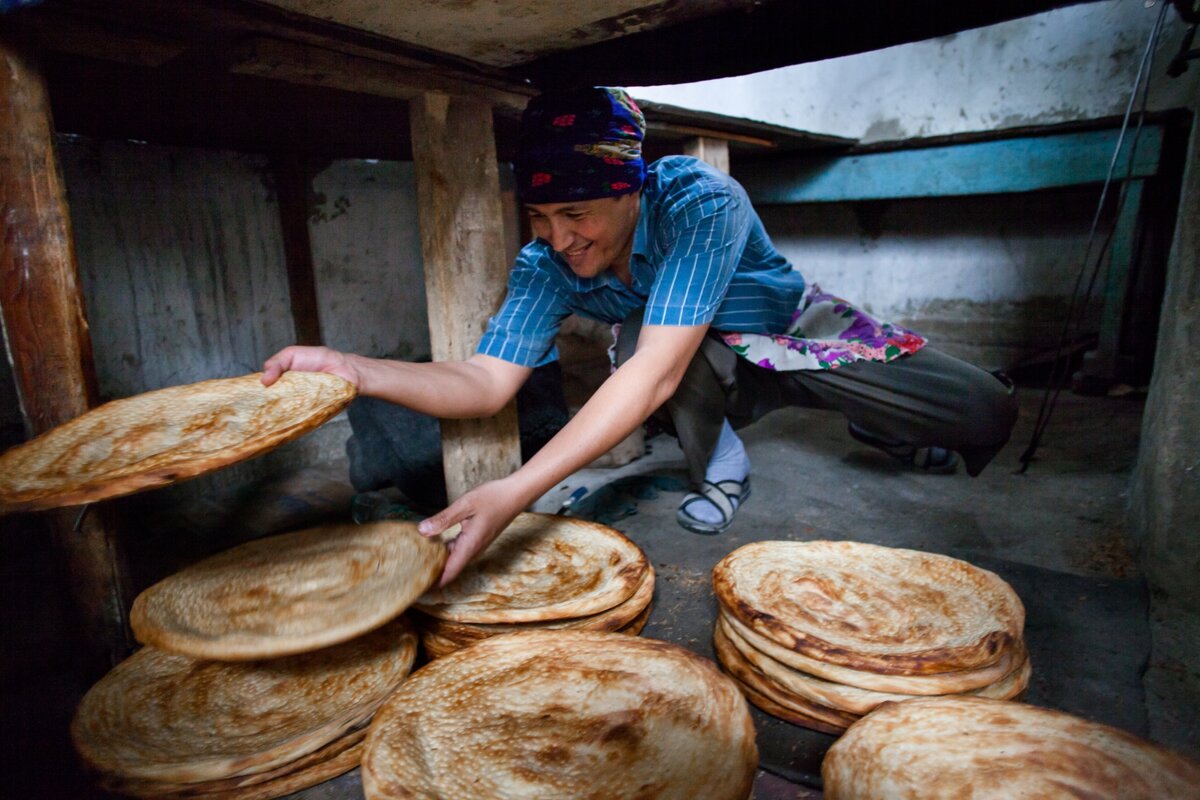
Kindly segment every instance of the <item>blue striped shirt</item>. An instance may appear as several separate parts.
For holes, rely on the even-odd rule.
[[[545,241],[537,238],[520,251],[509,277],[507,297],[483,336],[477,352],[524,366],[539,366],[558,358],[554,340],[562,320],[571,313],[612,324],[620,322],[638,308],[645,307],[644,324],[687,326],[710,324],[718,330],[752,333],[781,333],[787,328],[805,290],[805,280],[775,249],[743,188],[733,178],[697,159],[682,155],[660,159],[648,167],[631,254],[631,286],[626,286],[609,269],[594,278],[579,278]]]

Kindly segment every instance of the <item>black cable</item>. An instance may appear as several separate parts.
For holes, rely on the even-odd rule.
[[[1164,1],[1149,35],[1145,52],[1142,57],[1090,229],[1086,248],[1074,285],[1052,365],[1050,379],[1045,390],[1029,445],[1020,457],[1021,465],[1017,474],[1024,473],[1033,459],[1056,405],[1067,372],[1070,368],[1070,359],[1062,357],[1072,329],[1080,325],[1089,302],[1101,264],[1115,232],[1115,224],[1106,236],[1093,266],[1086,292],[1080,301],[1080,287],[1088,267],[1100,220],[1138,94],[1141,89],[1141,99],[1136,130],[1131,140],[1127,169],[1118,197],[1116,213],[1118,217],[1126,199],[1139,139],[1143,128],[1148,101],[1150,79],[1153,67],[1154,50],[1169,5]],[[1077,307],[1079,320],[1075,321]]]

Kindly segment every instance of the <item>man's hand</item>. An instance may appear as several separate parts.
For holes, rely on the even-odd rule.
[[[428,537],[437,535],[459,522],[462,526],[461,534],[447,543],[450,553],[438,586],[444,586],[454,580],[468,563],[492,542],[526,506],[528,502],[510,477],[482,484],[461,497],[444,510],[421,522],[418,529],[421,534]]]
[[[280,351],[268,359],[264,364],[261,381],[266,386],[271,386],[285,371],[324,372],[336,375],[349,381],[358,388],[362,389],[362,377],[355,365],[352,356],[327,347],[291,346]]]

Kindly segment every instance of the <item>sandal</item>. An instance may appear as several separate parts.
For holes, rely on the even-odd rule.
[[[676,516],[678,523],[684,528],[692,532],[707,535],[719,534],[728,528],[732,523],[735,513],[748,498],[751,492],[749,477],[742,481],[726,480],[715,483],[707,481],[702,482],[698,492],[689,492],[684,498],[678,509]],[[686,509],[694,502],[705,502],[716,508],[721,513],[721,521],[716,523],[704,522],[692,516]]]
[[[955,452],[937,446],[920,447],[896,441],[885,440],[850,422],[848,430],[851,436],[855,439],[885,452],[904,463],[932,474],[949,474],[956,471],[959,459]]]

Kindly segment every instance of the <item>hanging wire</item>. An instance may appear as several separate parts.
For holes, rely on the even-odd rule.
[[[1101,265],[1115,233],[1115,226],[1109,230],[1101,245],[1092,268],[1085,293],[1080,298],[1080,289],[1089,264],[1103,210],[1118,162],[1139,90],[1141,95],[1136,128],[1132,137],[1125,175],[1118,195],[1116,213],[1118,217],[1125,202],[1134,165],[1137,147],[1143,127],[1148,101],[1150,78],[1153,69],[1154,51],[1169,4],[1163,1],[1150,33],[1129,98],[1118,137],[1092,221],[1085,251],[1075,281],[1063,326],[1056,349],[1049,381],[1045,389],[1029,445],[1020,457],[1021,466],[1017,473],[1024,473],[1032,462],[1057,403],[1058,397],[1070,367],[1070,359],[1063,356],[1073,329],[1081,326],[1084,313],[1089,303]]]

